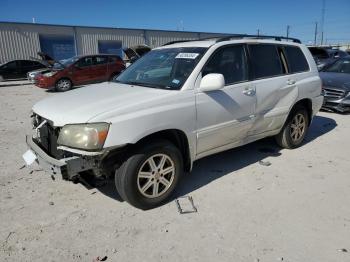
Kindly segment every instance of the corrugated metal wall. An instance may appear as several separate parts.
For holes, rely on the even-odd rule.
[[[0,22],[0,62],[3,62],[15,59],[27,59],[31,56],[36,57],[36,53],[40,50],[40,43],[39,36],[43,35],[68,36],[66,35],[74,36],[77,52],[77,54],[87,54],[98,53],[98,40],[110,40],[121,41],[124,47],[141,44],[147,44],[153,48],[164,44],[171,41],[184,40],[192,40],[205,37],[214,36],[220,34],[208,33],[185,32],[171,31],[133,29],[123,29],[88,27],[62,26],[36,24]]]
[[[76,27],[76,38],[77,42],[78,50],[80,54],[87,54],[98,53],[98,40],[110,40],[121,41],[124,46],[129,46],[143,44],[145,43],[144,30],[133,30],[111,29],[89,28]]]

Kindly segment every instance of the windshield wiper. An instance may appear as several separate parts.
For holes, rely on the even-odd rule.
[[[122,82],[122,83],[131,85],[135,85],[140,86],[154,88],[165,88],[165,86],[161,85],[146,83],[133,81],[130,81],[126,82]]]

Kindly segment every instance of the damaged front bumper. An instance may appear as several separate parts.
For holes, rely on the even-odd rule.
[[[82,156],[77,155],[65,158],[59,159],[54,158],[47,154],[39,145],[35,143],[30,135],[26,135],[26,142],[29,148],[36,156],[36,161],[44,170],[53,175],[61,175],[63,179],[69,180],[73,180],[78,177],[80,172],[97,169],[99,166],[99,156]]]
[[[350,94],[349,96],[342,99],[336,100],[327,100],[326,98],[322,107],[323,109],[328,110],[335,111],[343,113],[350,112]]]

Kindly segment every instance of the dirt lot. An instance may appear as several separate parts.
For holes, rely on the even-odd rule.
[[[107,261],[288,261],[350,261],[350,174],[349,170],[350,148],[350,115],[340,115],[320,112],[315,118],[304,146],[295,150],[281,150],[269,139],[203,159],[195,163],[193,172],[183,180],[176,196],[191,195],[199,212],[180,215],[174,201],[154,210],[140,211],[121,201],[115,192],[113,183],[96,189],[88,189],[82,185],[51,178],[37,166],[22,168],[24,163],[21,157],[26,150],[24,135],[30,132],[29,114],[33,104],[44,97],[56,95],[29,85],[15,85],[0,87],[0,232],[0,261],[91,261],[98,256],[107,256]],[[269,161],[271,166],[261,165],[261,160],[265,163]]]

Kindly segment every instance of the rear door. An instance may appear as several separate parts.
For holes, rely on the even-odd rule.
[[[279,129],[283,124],[285,117],[298,95],[298,91],[295,84],[295,80],[292,75],[287,75],[287,64],[285,56],[283,52],[283,47],[280,45],[260,43],[256,43],[248,45],[253,74],[257,100],[255,112],[256,120],[253,127],[249,132],[249,135],[255,135],[264,133],[270,131]]]
[[[225,79],[225,87],[221,90],[206,92],[198,92],[196,95],[197,121],[197,153],[201,154],[219,147],[229,146],[236,143],[240,143],[243,138],[245,138],[254,121],[254,114],[256,99],[254,86],[248,81],[249,77],[246,50],[244,45],[230,45],[218,49],[209,59],[202,71],[202,77],[210,73],[219,73],[223,75]]]

